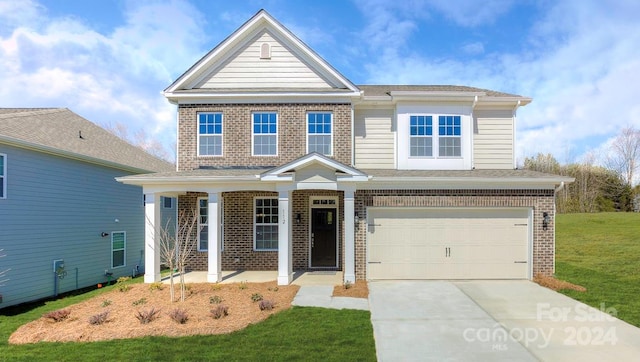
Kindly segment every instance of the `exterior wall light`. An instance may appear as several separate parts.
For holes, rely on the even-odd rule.
[[[101,237],[105,237],[109,236],[109,233],[105,232],[102,232],[101,235]]]
[[[301,222],[301,213],[297,213],[296,216],[295,221],[296,219],[296,224],[300,224]]]
[[[548,225],[550,221],[550,217],[548,212],[543,212],[543,218],[542,222],[543,230],[547,230],[548,229]]]

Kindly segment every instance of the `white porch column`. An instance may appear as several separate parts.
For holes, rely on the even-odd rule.
[[[221,262],[221,243],[219,239],[220,233],[220,218],[219,205],[220,193],[209,193],[208,196],[208,266],[207,281],[211,283],[217,283],[222,281]]]
[[[160,273],[160,228],[162,227],[161,223],[160,202],[160,195],[156,193],[145,193],[145,266],[144,283],[153,283],[161,280]]]
[[[354,195],[354,190],[351,188],[344,191],[344,212],[345,246],[344,255],[345,259],[344,266],[344,282],[355,283],[355,218]]]
[[[288,190],[283,191],[281,190],[278,197],[279,218],[278,239],[278,276],[277,281],[278,285],[286,285],[290,284],[293,278],[292,261],[292,243],[290,238],[291,234],[291,222],[290,200],[293,192]]]

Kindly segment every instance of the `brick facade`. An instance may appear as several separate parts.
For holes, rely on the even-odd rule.
[[[178,171],[194,170],[201,166],[278,166],[294,160],[307,154],[306,144],[307,125],[306,114],[311,111],[324,111],[333,113],[333,158],[345,164],[351,164],[351,106],[347,104],[196,104],[194,105],[180,105],[178,109]],[[278,156],[252,156],[252,112],[276,112],[278,116]],[[197,125],[197,116],[198,112],[221,112],[223,116],[223,155],[198,157],[197,145],[198,140]]]
[[[361,190],[356,192],[355,209],[361,219],[356,227],[355,247],[356,261],[355,265],[356,273],[356,279],[366,279],[366,211],[368,207],[528,207],[533,209],[533,274],[553,275],[554,271],[554,256],[555,252],[554,237],[555,203],[554,190]],[[552,220],[545,231],[542,224],[542,212],[548,212]]]

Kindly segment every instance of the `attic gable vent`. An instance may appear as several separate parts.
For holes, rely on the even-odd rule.
[[[262,43],[260,47],[260,59],[271,59],[271,47],[269,43]]]

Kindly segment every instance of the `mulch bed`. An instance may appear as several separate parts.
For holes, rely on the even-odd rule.
[[[345,297],[364,298],[368,298],[368,289],[367,282],[363,280],[358,280],[354,283],[350,284],[349,288],[346,288],[345,285],[338,285],[334,287],[333,294],[334,297]]]
[[[533,280],[535,282],[542,286],[546,287],[555,291],[564,290],[568,289],[577,291],[582,292],[586,292],[587,289],[585,287],[571,283],[566,281],[560,280],[550,276],[536,275]]]

